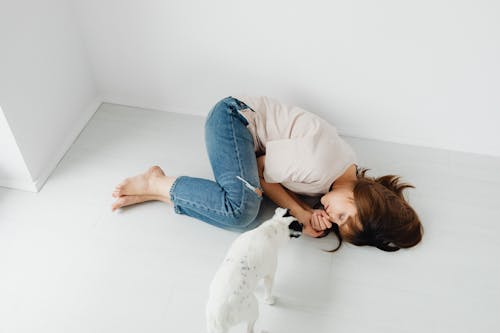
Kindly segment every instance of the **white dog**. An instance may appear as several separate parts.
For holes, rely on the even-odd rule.
[[[253,292],[259,280],[263,279],[265,292],[264,303],[273,304],[274,300],[271,291],[277,264],[278,249],[292,237],[296,238],[301,235],[303,226],[292,216],[285,216],[289,210],[282,208],[277,208],[273,217],[256,228],[241,235],[233,242],[223,262],[215,275],[210,287],[208,300],[206,309],[207,327],[209,333],[225,333],[231,327],[242,322],[248,322],[248,332],[252,333],[256,321],[258,317],[258,302]]]

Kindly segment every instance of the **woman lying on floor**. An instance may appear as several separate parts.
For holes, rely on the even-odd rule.
[[[112,206],[113,210],[126,206],[153,200],[159,200],[172,205],[176,213],[187,215],[221,228],[244,231],[250,227],[258,214],[263,194],[279,206],[287,208],[304,226],[304,233],[312,237],[320,237],[332,230],[342,239],[356,245],[370,245],[385,251],[392,251],[417,245],[422,237],[422,226],[416,213],[403,197],[402,190],[412,185],[399,182],[399,176],[389,175],[377,178],[366,176],[366,170],[357,167],[355,154],[352,149],[337,133],[336,129],[326,121],[315,115],[298,107],[291,107],[266,97],[226,97],[217,103],[209,113],[205,125],[205,135],[207,151],[216,181],[186,176],[167,176],[159,166],[154,166],[142,174],[127,178],[118,185],[112,195],[117,199]],[[322,209],[312,209],[298,195],[321,197]]]

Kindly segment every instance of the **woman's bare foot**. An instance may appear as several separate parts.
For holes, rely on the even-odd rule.
[[[119,197],[112,205],[112,211],[116,210],[116,209],[135,204],[142,203],[147,201],[151,201],[156,200],[163,201],[161,197],[156,196],[136,195],[126,195]]]
[[[153,200],[159,200],[171,204],[169,193],[171,185],[174,183],[175,177],[166,176],[162,169],[158,166],[153,166],[143,173],[135,176],[127,178],[117,185],[112,195],[112,196],[118,199],[112,205],[112,211],[122,207]]]

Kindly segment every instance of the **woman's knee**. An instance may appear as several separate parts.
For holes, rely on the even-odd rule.
[[[255,220],[258,215],[260,207],[260,200],[252,205],[248,205],[244,207],[237,212],[228,216],[228,222],[232,227],[241,231],[246,231],[248,228]]]
[[[210,114],[219,113],[217,112],[229,113],[228,110],[230,110],[231,106],[230,102],[231,100],[230,96],[225,98],[217,102],[213,107],[210,113]]]
[[[217,131],[217,129],[220,124],[225,122],[224,119],[228,117],[230,113],[230,107],[226,99],[223,99],[218,102],[215,105],[209,112],[205,121],[205,130],[209,132],[212,131]]]

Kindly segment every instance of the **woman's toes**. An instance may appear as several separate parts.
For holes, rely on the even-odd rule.
[[[145,174],[139,174],[139,175],[132,177],[127,178],[123,181],[115,188],[115,192],[117,192],[118,196],[131,195],[144,195],[148,194],[148,179]]]
[[[119,208],[131,205],[154,200],[164,201],[162,197],[151,195],[125,195],[127,196],[122,196],[117,199],[112,205],[112,209],[113,211]]]
[[[113,193],[117,193],[118,195],[114,197],[118,197],[122,195],[124,195],[127,193],[123,193],[125,188],[126,188],[127,184],[128,183],[130,178],[127,178],[121,182],[116,186],[115,187]]]
[[[116,211],[115,210],[120,208],[124,206],[126,196],[122,196],[124,197],[119,197],[112,205],[112,211]]]
[[[157,183],[159,179],[165,178],[165,174],[162,169],[158,166],[152,166],[145,172],[132,177],[128,177],[116,186],[112,194],[113,197],[117,197],[134,195],[159,195]]]
[[[123,206],[122,205],[124,201],[124,197],[117,199],[112,205],[112,211],[114,211],[119,208]]]
[[[140,197],[142,196],[133,195],[129,195],[131,196],[124,196],[120,197],[113,203],[112,208],[113,211],[119,208],[131,205],[138,203],[140,203],[146,201],[142,199],[145,199]]]
[[[118,188],[119,187],[115,188],[115,189],[112,194],[113,197],[117,198],[123,195],[125,195],[125,193],[123,193],[123,189],[122,187]]]

